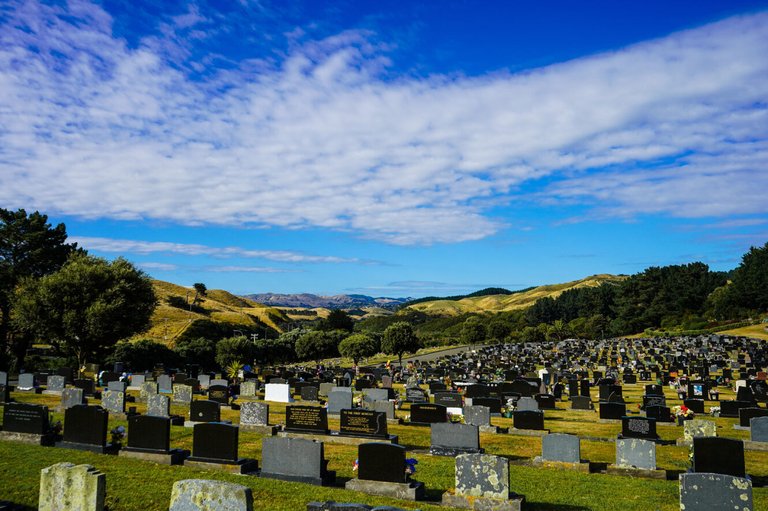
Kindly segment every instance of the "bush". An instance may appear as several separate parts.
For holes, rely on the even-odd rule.
[[[110,354],[106,357],[105,362],[108,366],[112,366],[116,362],[123,362],[127,368],[134,372],[138,372],[150,370],[155,366],[159,364],[170,367],[176,367],[181,361],[181,357],[175,352],[163,344],[157,343],[147,339],[134,342],[125,341],[118,343]]]
[[[223,339],[216,344],[216,351],[215,362],[223,369],[225,369],[233,364],[252,364],[256,355],[256,348],[253,342],[245,337],[231,337],[233,338]]]

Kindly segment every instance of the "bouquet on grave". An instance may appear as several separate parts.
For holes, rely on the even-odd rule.
[[[694,417],[695,413],[684,405],[680,406],[673,407],[673,412],[676,417],[681,417],[685,419],[689,419]]]
[[[359,459],[356,459],[353,464],[352,471],[355,472],[358,470],[359,466]]]
[[[406,468],[405,466],[405,471],[406,475],[410,476],[416,472],[416,464],[418,464],[417,460],[413,458],[408,458],[405,460]]]
[[[710,414],[715,417],[718,417],[720,413],[721,409],[719,406],[714,406],[710,408]]]
[[[118,426],[110,431],[111,437],[111,443],[116,444],[120,444],[125,435],[126,429],[122,426]]]
[[[450,422],[453,423],[464,423],[465,421],[464,416],[461,414],[453,414],[449,413],[448,416]]]

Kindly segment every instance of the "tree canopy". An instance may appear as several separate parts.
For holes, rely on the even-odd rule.
[[[342,331],[311,331],[302,335],[297,340],[295,346],[295,350],[297,357],[301,360],[317,360],[338,356],[338,346],[341,340],[346,333]]]
[[[399,364],[402,368],[402,355],[406,353],[415,353],[421,346],[420,340],[415,334],[411,325],[406,322],[396,322],[385,329],[381,345],[381,350],[385,353],[399,356],[398,357]]]
[[[74,254],[59,271],[38,279],[27,279],[17,290],[15,302],[16,308],[14,323],[18,328],[35,336],[42,341],[50,343],[66,354],[77,357],[79,367],[91,356],[98,355],[121,339],[126,338],[145,329],[157,303],[150,279],[125,259],[119,258],[111,262],[83,254]]]
[[[351,358],[356,366],[361,359],[372,356],[379,352],[379,343],[371,336],[359,333],[347,337],[341,341],[338,347],[340,354],[345,357]]]

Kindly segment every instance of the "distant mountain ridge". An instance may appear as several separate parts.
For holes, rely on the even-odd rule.
[[[395,308],[407,302],[411,299],[409,298],[374,297],[358,294],[325,296],[321,296],[308,293],[294,294],[263,293],[259,294],[243,295],[248,299],[272,307],[291,307],[312,308],[345,309],[364,307]]]

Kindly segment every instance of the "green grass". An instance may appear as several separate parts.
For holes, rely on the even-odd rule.
[[[256,510],[302,510],[310,500],[330,500],[395,506],[408,509],[436,510],[441,494],[454,486],[454,458],[429,456],[430,429],[423,427],[389,425],[389,433],[399,435],[400,443],[412,450],[409,455],[419,460],[416,478],[426,484],[429,501],[416,503],[376,497],[335,488],[327,488],[198,470],[182,466],[168,467],[126,458],[76,451],[0,442],[0,499],[36,507],[40,470],[55,463],[66,461],[93,465],[107,475],[107,502],[110,511],[141,509],[152,510],[167,510],[173,481],[190,478],[215,479],[243,484],[252,487]],[[595,473],[587,474],[566,470],[531,467],[530,460],[541,452],[541,438],[507,435],[481,434],[481,445],[489,453],[510,458],[510,488],[526,496],[530,510],[581,511],[672,511],[678,509],[678,481],[657,481]],[[545,426],[553,432],[568,432],[595,440],[581,439],[582,458],[596,464],[613,462],[615,444],[599,440],[615,438],[621,427],[619,423],[600,424],[596,412],[568,410],[569,403],[557,403],[558,409],[546,412]],[[326,443],[325,450],[330,470],[336,470],[339,484],[353,477],[352,465],[356,457],[356,447]],[[660,468],[672,471],[685,471],[688,467],[688,448],[661,444],[657,449],[657,463]],[[768,452],[745,451],[747,472],[762,479],[768,478]],[[261,436],[251,432],[240,432],[240,456],[261,459]],[[744,439],[749,432],[732,429],[737,419],[715,418],[720,436]],[[172,447],[191,449],[192,429],[172,427]],[[52,409],[59,401],[55,396],[14,393],[13,397],[20,401],[48,404]],[[643,385],[624,385],[624,391],[629,410],[634,410],[641,399]],[[270,403],[270,419],[272,423],[285,423],[285,404]],[[754,488],[755,509],[768,509],[768,488]],[[674,426],[657,426],[662,439],[671,440],[682,436],[682,428]],[[238,423],[238,411],[224,410],[221,417]],[[493,424],[509,428],[512,419],[493,417]],[[675,394],[666,388],[668,406],[679,404]],[[721,399],[733,399],[733,391],[721,389]],[[185,408],[174,404],[172,413],[184,414]],[[330,429],[338,429],[338,420],[330,419]],[[409,414],[409,406],[397,412],[403,417]],[[110,428],[126,422],[111,419]],[[139,413],[144,410],[144,404],[136,403]],[[63,419],[62,414],[54,413],[54,420]]]

